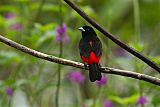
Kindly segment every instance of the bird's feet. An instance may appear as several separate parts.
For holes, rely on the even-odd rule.
[[[86,69],[88,69],[89,65],[86,63],[84,63],[85,70]]]
[[[102,67],[99,62],[98,65],[100,68]]]

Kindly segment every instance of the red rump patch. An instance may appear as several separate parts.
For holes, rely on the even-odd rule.
[[[101,57],[101,55],[97,57],[93,51],[90,53],[90,56],[88,58],[84,56],[82,56],[82,60],[88,63],[88,64],[97,63],[98,63]]]

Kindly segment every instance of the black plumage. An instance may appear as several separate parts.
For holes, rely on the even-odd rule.
[[[95,80],[99,80],[101,79],[101,75],[100,68],[99,60],[102,54],[102,46],[101,42],[97,36],[95,32],[91,27],[87,26],[83,26],[83,27],[78,30],[81,30],[82,32],[82,38],[79,43],[80,57],[81,55],[82,60],[88,63],[89,65],[89,76],[91,81],[94,82]]]

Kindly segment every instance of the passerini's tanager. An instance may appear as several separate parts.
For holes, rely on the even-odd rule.
[[[101,76],[100,66],[99,62],[102,54],[102,44],[99,38],[98,38],[96,33],[92,27],[88,26],[84,26],[77,29],[80,30],[82,34],[82,37],[79,43],[79,47],[81,59],[89,66],[89,77],[91,82],[93,82],[97,80],[101,80],[102,74]]]

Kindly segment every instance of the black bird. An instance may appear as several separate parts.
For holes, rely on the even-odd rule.
[[[83,61],[89,65],[89,77],[91,82],[93,82],[97,80],[101,80],[102,75],[101,74],[99,61],[102,55],[102,44],[93,28],[89,26],[84,26],[78,29],[79,30],[82,32],[82,38],[79,43],[79,45],[80,55]]]

